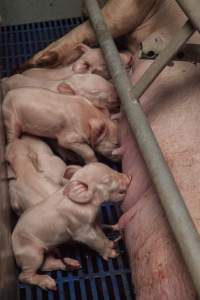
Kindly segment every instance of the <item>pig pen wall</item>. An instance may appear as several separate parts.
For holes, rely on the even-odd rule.
[[[2,105],[0,105],[0,300],[13,300],[17,299],[17,289],[16,272],[15,268],[14,261],[12,254],[10,239],[10,233],[12,229],[11,212],[9,202],[8,187],[6,179],[7,174],[6,173],[6,167],[4,161],[5,138],[3,125],[2,112]],[[2,97],[0,94],[0,103],[2,103]]]
[[[78,245],[64,249],[64,253],[79,260],[82,266],[81,270],[73,272],[50,272],[51,276],[56,279],[58,288],[57,292],[50,292],[43,291],[39,288],[23,284],[16,283],[16,270],[12,255],[10,242],[11,224],[11,219],[6,177],[4,159],[5,142],[2,118],[2,112],[0,112],[0,155],[1,171],[0,194],[0,259],[0,300],[13,300],[17,299],[24,300],[97,300],[125,300],[134,299],[134,293],[131,281],[131,273],[129,267],[128,258],[123,241],[120,241],[118,249],[121,255],[115,259],[110,259],[107,263],[102,259],[93,251],[83,246]],[[12,26],[6,26],[1,28],[0,40],[1,50],[0,55],[1,77],[9,76],[14,69],[34,53],[43,48],[50,42],[58,38],[71,29],[83,21],[82,17],[65,20],[51,21]],[[110,203],[102,206],[102,223],[109,224],[115,224],[120,215],[120,210],[118,205],[114,205]],[[112,240],[117,236],[113,233],[108,235]],[[17,298],[16,285],[19,293]],[[117,166],[113,165],[114,169]]]

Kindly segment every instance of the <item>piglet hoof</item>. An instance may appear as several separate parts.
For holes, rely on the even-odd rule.
[[[115,157],[115,156],[121,158],[124,153],[125,150],[123,146],[121,146],[117,148],[112,151],[112,156]]]
[[[105,251],[105,252],[103,256],[104,260],[108,260],[110,258],[115,258],[119,256],[119,254],[116,250],[111,248],[107,248]]]
[[[85,163],[87,164],[97,162],[98,161],[96,157],[90,157],[89,159],[89,157],[85,159]]]
[[[101,224],[101,226],[103,229],[107,229],[115,231],[119,231],[120,230],[119,227],[118,223],[113,225],[107,224]]]
[[[56,283],[54,279],[47,275],[42,275],[39,283],[38,284],[42,289],[47,290],[52,290],[56,291],[57,290]]]
[[[111,120],[120,120],[122,116],[120,111],[119,113],[118,113],[111,115]]]
[[[112,230],[115,231],[120,231],[119,224],[117,223],[113,225],[110,226],[112,226]]]
[[[119,237],[118,237],[112,241],[115,243],[118,243],[122,238],[122,236],[120,234]]]
[[[66,268],[66,269],[70,271],[77,270],[81,268],[80,262],[77,260],[70,258],[67,257],[63,259],[64,264],[65,262]]]

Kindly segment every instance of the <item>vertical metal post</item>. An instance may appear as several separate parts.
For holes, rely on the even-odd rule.
[[[132,131],[137,140],[140,149],[147,166],[153,182],[157,190],[161,202],[171,227],[181,251],[186,264],[191,275],[198,294],[200,298],[200,237],[189,214],[184,202],[173,177],[165,161],[159,146],[149,124],[147,119],[136,98],[133,91],[132,84],[125,71],[121,61],[117,50],[111,35],[104,20],[96,0],[84,0],[87,8],[88,13],[99,43],[103,52],[111,75],[115,85]]]
[[[183,10],[185,12],[186,16],[188,16],[191,22],[198,31],[200,32],[200,1],[198,0],[176,0],[179,5]]]

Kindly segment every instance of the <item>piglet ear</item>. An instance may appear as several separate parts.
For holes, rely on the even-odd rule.
[[[82,43],[81,43],[79,44],[75,47],[76,52],[77,51],[80,51],[81,55],[82,54],[92,49],[88,46]]]
[[[79,57],[80,57],[72,66],[72,70],[76,73],[86,73],[91,72],[91,67],[89,63],[82,58],[81,57],[83,54],[92,49],[86,45],[81,43],[82,44],[78,44],[75,48],[75,51],[79,53]]]
[[[107,107],[102,107],[97,105],[99,104],[94,103],[94,106],[98,108],[106,117],[110,118],[110,113]]]
[[[91,96],[93,97],[87,99],[91,100],[92,104],[103,113],[106,117],[110,118],[110,113],[107,107],[106,106],[105,101],[101,101],[98,97],[95,97]]]
[[[87,73],[91,72],[91,68],[90,64],[86,61],[80,58],[80,59],[75,62],[72,66],[72,70],[76,73]]]
[[[9,164],[7,167],[7,176],[8,180],[12,179],[16,179],[16,175],[10,166]]]
[[[71,178],[74,174],[75,173],[82,168],[80,167],[82,166],[75,165],[71,165],[67,167],[64,173],[63,177],[67,179],[71,179]]]
[[[57,86],[57,90],[60,94],[64,94],[75,95],[75,91],[70,87],[71,86],[67,84],[63,82],[61,83]]]
[[[38,156],[37,154],[33,152],[29,152],[28,155],[28,157],[32,163],[37,172],[41,172],[42,173],[43,171],[41,167],[40,160],[39,162]]]
[[[65,187],[63,191],[63,194],[68,197],[71,201],[81,204],[85,204],[91,201],[93,196],[93,193],[90,189],[89,191],[88,185],[82,182],[78,181],[70,181]]]
[[[102,121],[97,119],[92,119],[90,123],[90,139],[92,147],[94,147],[105,137],[107,129],[105,122]]]

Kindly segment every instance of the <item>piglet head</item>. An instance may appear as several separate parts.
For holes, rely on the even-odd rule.
[[[79,174],[83,168],[84,167],[82,167],[78,165],[70,165],[69,167],[68,165],[64,173],[64,178],[68,179],[69,181],[66,185],[63,191],[63,194],[69,198],[72,201],[78,204],[84,204],[88,203],[92,200],[93,196],[93,191],[92,186],[87,183],[87,181],[84,181],[82,177],[80,176],[75,176],[74,178],[74,174]]]
[[[102,172],[102,176],[99,183],[98,187],[101,191],[103,194],[105,198],[103,199],[111,201],[116,202],[122,201],[125,198],[126,194],[128,188],[132,178],[126,175],[113,170],[111,168],[107,167],[102,167],[104,168],[104,172]]]
[[[94,119],[90,122],[91,132],[90,136],[91,138],[91,144],[94,149],[101,154],[106,157],[114,161],[119,161],[121,156],[113,154],[113,150],[114,150],[119,147],[118,136],[118,123],[114,121],[112,121],[108,118],[104,119]]]
[[[86,203],[93,200],[88,200],[90,196],[92,198],[96,195],[95,199],[98,203],[110,200],[113,201],[120,201],[124,199],[126,192],[131,181],[130,177],[126,175],[113,170],[109,167],[104,164],[97,162],[88,164],[83,167],[73,166],[67,166],[65,175],[72,182],[78,182],[76,189],[74,184],[74,188],[78,194],[82,193],[83,198],[81,203]],[[79,196],[76,198],[79,199]]]
[[[94,73],[99,75],[107,79],[111,78],[110,77],[104,58],[102,52],[100,48],[91,48],[83,44],[79,44],[77,47],[82,50],[83,53],[81,57],[73,64],[72,68],[75,73]]]
[[[129,186],[132,180],[132,177],[112,170],[112,172],[108,178],[104,180],[108,180],[109,178],[110,184],[110,195],[109,200],[112,201],[122,201],[125,197]]]
[[[91,163],[89,167],[87,168],[91,170],[87,172],[93,172],[93,179],[96,184],[96,187],[100,192],[103,196],[104,201],[108,201],[107,200],[116,202],[121,201],[124,199],[128,188],[131,182],[132,178],[133,177],[131,177],[119,172],[112,169],[106,165],[101,163]]]

